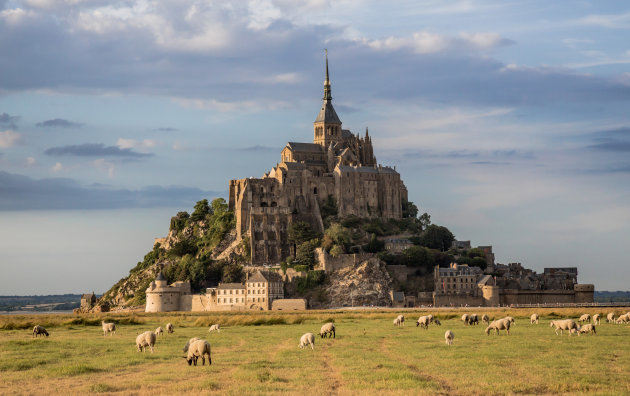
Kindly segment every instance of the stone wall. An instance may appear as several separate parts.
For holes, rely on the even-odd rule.
[[[354,266],[359,263],[374,257],[374,255],[369,253],[357,254],[344,254],[334,257],[330,255],[322,248],[317,248],[315,251],[315,256],[319,266],[327,273],[335,272],[342,269]]]
[[[307,310],[307,300],[303,298],[299,298],[297,299],[277,299],[272,302],[272,310]]]
[[[471,295],[465,294],[441,294],[433,293],[434,305],[435,307],[446,306],[460,307],[463,306],[484,306],[484,299],[481,297],[475,297]]]
[[[417,270],[417,268],[409,267],[405,265],[387,265],[387,269],[394,279],[401,283],[405,283],[408,279],[408,276],[415,273]]]

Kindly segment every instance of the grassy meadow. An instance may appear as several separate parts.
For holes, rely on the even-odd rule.
[[[464,310],[434,310],[320,311],[293,313],[149,314],[59,315],[0,316],[0,394],[196,394],[383,394],[401,395],[432,394],[456,395],[467,394],[630,394],[630,326],[601,323],[595,336],[556,336],[549,324],[550,319],[576,317],[585,312],[593,314],[599,310],[555,309],[536,310],[541,316],[540,325],[530,325],[528,317],[534,310],[500,310],[476,309],[475,313],[497,318],[511,315],[517,318],[510,335],[484,335],[485,325],[465,326],[459,319]],[[189,367],[183,358],[182,347],[190,337],[206,338],[212,345],[212,366]],[[175,325],[175,334],[159,335],[154,354],[136,352],[135,337],[141,332],[165,325],[168,321]],[[336,339],[315,339],[315,350],[298,348],[299,337],[306,332],[318,333],[322,323],[334,319],[337,329]],[[442,321],[442,326],[433,325],[427,330],[415,327],[417,317],[431,312]],[[116,335],[104,337],[100,325],[102,318],[118,323]],[[50,337],[32,339],[33,324],[42,324],[50,333]],[[402,311],[407,320],[404,328],[395,328],[391,322]],[[451,347],[444,343],[444,333],[448,328],[456,335]],[[221,323],[222,333],[207,333],[212,323]],[[612,309],[619,314],[630,310]]]

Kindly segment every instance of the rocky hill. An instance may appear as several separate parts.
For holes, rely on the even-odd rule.
[[[329,307],[356,306],[380,306],[389,305],[391,301],[390,294],[392,286],[392,280],[386,269],[386,264],[377,258],[370,258],[354,266],[341,269],[329,275],[328,282],[323,286],[325,294],[327,297],[326,305]]]

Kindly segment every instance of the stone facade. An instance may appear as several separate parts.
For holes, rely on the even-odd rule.
[[[160,271],[155,281],[151,282],[149,286],[146,290],[146,301],[145,312],[158,312],[181,311],[189,310],[188,303],[189,298],[187,296],[191,296],[191,290],[190,281],[178,282],[168,285],[166,280]]]
[[[279,163],[261,178],[249,178],[229,181],[229,208],[234,211],[236,219],[237,240],[249,238],[252,264],[278,263],[291,254],[291,248],[287,236],[289,225],[297,221],[307,221],[314,229],[324,232],[320,207],[332,197],[336,203],[339,217],[351,215],[362,217],[402,218],[402,202],[407,200],[407,190],[395,168],[379,165],[374,157],[372,141],[367,128],[363,137],[342,128],[342,124],[333,107],[328,69],[328,62],[326,58],[326,74],[323,103],[313,127],[313,143],[290,142],[282,149]]]
[[[97,301],[97,299],[93,291],[92,293],[84,294],[81,296],[80,309],[83,310],[88,310],[93,308]]]

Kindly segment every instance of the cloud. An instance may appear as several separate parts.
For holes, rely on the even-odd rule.
[[[72,145],[50,148],[44,151],[45,154],[51,156],[69,156],[92,157],[110,157],[133,158],[153,157],[153,153],[141,153],[135,152],[130,148],[122,148],[115,146],[106,146],[103,144],[97,144],[85,143],[87,144],[76,145]]]
[[[414,32],[411,37],[389,37],[385,39],[375,40],[370,40],[364,39],[361,41],[370,47],[377,50],[396,50],[407,49],[418,54],[427,54],[443,52],[490,50],[503,46],[514,44],[514,41],[501,37],[498,33],[488,32],[466,32],[454,37],[427,31]]]
[[[54,119],[48,120],[41,122],[39,122],[35,125],[38,127],[62,128],[80,128],[85,124],[69,121],[64,119],[56,118]]]
[[[595,26],[600,27],[614,29],[630,29],[630,13],[625,13],[621,14],[594,14],[578,19],[576,23],[583,25]]]
[[[6,112],[1,114],[0,115],[0,126],[8,127],[9,129],[13,129],[13,130],[17,129],[17,127],[16,122],[21,118],[18,116],[12,116],[8,114]]]
[[[26,165],[29,167],[35,166],[37,163],[36,159],[34,157],[30,156],[26,158]]]
[[[65,169],[64,168],[63,166],[60,162],[56,162],[55,165],[54,165],[50,168],[51,172],[56,173],[58,173]]]
[[[0,148],[8,148],[12,147],[20,141],[22,136],[20,133],[12,131],[13,130],[7,130],[3,132],[0,132]]]
[[[193,203],[201,199],[219,196],[225,196],[226,192],[207,191],[192,187],[176,186],[147,186],[136,190],[124,189],[113,189],[100,185],[84,186],[69,178],[55,178],[33,179],[23,175],[8,173],[0,170],[0,211],[74,209],[72,210],[89,209],[146,208],[151,207],[182,206],[188,207]]]
[[[163,127],[159,128],[156,128],[151,131],[168,132],[174,132],[179,131],[179,129],[170,127]]]
[[[587,136],[593,137],[593,140],[597,143],[587,146],[587,148],[611,152],[618,152],[622,153],[626,152],[630,152],[630,128],[625,128],[620,128],[592,133]]]
[[[149,139],[145,139],[141,141],[130,139],[119,138],[116,144],[120,149],[143,149],[156,147],[160,143],[155,140]]]

